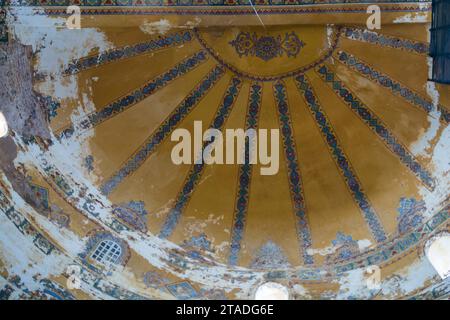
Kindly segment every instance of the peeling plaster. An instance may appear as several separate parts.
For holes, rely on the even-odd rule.
[[[425,12],[419,12],[415,13],[410,13],[400,17],[396,18],[393,22],[394,23],[424,23],[429,21],[428,14]]]
[[[343,245],[332,245],[327,247],[315,249],[312,248],[306,250],[309,255],[317,255],[326,256],[334,253]],[[358,240],[357,242],[360,252],[363,252],[372,245],[372,242],[368,239],[361,239],[363,240]]]
[[[427,217],[431,216],[433,212],[437,211],[448,196],[450,192],[450,162],[448,150],[450,150],[450,126],[447,126],[441,133],[432,153],[431,160],[431,164],[433,167],[433,172],[436,182],[435,190],[432,192],[422,186],[419,191],[425,203],[427,209],[426,214]]]
[[[439,100],[439,93],[436,88],[435,83],[431,81],[427,81],[426,86],[426,90],[428,95],[431,99],[433,103],[433,110],[429,114],[427,118],[430,125],[428,129],[419,138],[416,142],[411,145],[411,149],[412,153],[416,156],[422,156],[426,157],[429,156],[431,146],[433,141],[436,137],[441,126],[440,117],[442,113],[438,110]],[[427,57],[428,71],[428,77],[432,79],[432,66],[433,62],[431,57]]]
[[[93,28],[83,28],[79,30],[74,29],[72,30],[65,27],[66,20],[62,18],[49,17],[43,13],[43,8],[27,7],[16,7],[12,6],[7,12],[7,23],[12,35],[16,40],[25,45],[31,45],[36,55],[36,72],[45,75],[45,80],[39,88],[43,94],[50,95],[59,99],[77,99],[78,95],[77,76],[62,77],[61,73],[68,65],[72,60],[81,58],[90,54],[93,50],[104,51],[112,48],[112,44],[108,42],[105,35],[97,29]]]
[[[142,24],[139,27],[142,32],[152,35],[157,33],[163,35],[169,31],[172,27],[172,26],[169,20],[165,19],[161,19],[161,20],[153,22],[150,22],[146,21]]]
[[[89,219],[127,242],[134,251],[152,266],[170,273],[175,276],[201,284],[206,288],[221,288],[228,292],[233,292],[237,298],[250,298],[255,287],[265,280],[266,273],[239,267],[230,267],[216,262],[214,258],[205,258],[208,264],[204,265],[190,258],[182,257],[187,267],[183,270],[175,270],[169,263],[171,257],[168,252],[176,251],[183,252],[182,248],[169,241],[161,239],[149,232],[145,235],[131,231],[116,232],[110,228],[112,220],[111,209],[112,203],[100,193],[92,180],[87,178],[82,163],[83,156],[90,154],[88,141],[93,135],[92,131],[81,132],[75,129],[76,134],[69,139],[60,142],[52,135],[53,144],[44,152],[35,144],[25,145],[17,135],[14,142],[22,148],[13,163],[17,166],[24,165],[29,169],[37,169],[44,177],[50,174],[43,168],[55,168],[63,172],[74,192],[68,198],[78,210],[83,211],[82,193],[94,200],[96,214],[87,214]],[[72,123],[77,123],[95,109],[92,99],[92,92],[80,94],[77,86],[78,76],[63,77],[61,73],[71,60],[86,56],[94,50],[104,51],[112,47],[103,33],[95,29],[84,29],[74,37],[73,31],[63,28],[65,20],[61,18],[49,18],[44,15],[33,15],[36,9],[13,7],[8,14],[8,23],[18,41],[32,46],[37,56],[36,72],[45,75],[45,82],[37,87],[40,92],[62,99],[77,100],[78,104],[71,116]],[[69,230],[59,228],[40,215],[7,183],[13,202],[17,209],[33,218],[33,222],[50,236],[70,257],[60,253],[53,253],[47,256],[40,254],[31,246],[22,246],[20,251],[16,245],[28,240],[16,229],[11,227],[11,222],[0,213],[0,253],[9,270],[19,275],[35,289],[40,289],[35,275],[45,277],[57,276],[64,273],[66,266],[72,263],[76,255],[82,251],[88,239],[79,237]],[[380,291],[367,289],[364,269],[350,270],[333,281],[339,285],[338,299],[371,298],[380,292],[387,296],[406,295],[423,286],[437,274],[426,260],[422,260],[401,270],[398,274],[382,283]],[[448,127],[442,132],[431,156],[435,176],[438,180],[436,191],[432,193],[425,189],[421,190],[429,212],[435,212],[448,194],[450,182],[448,175],[450,168],[448,153],[450,146],[450,131]],[[139,278],[130,269],[121,267],[110,270],[107,280],[127,286],[137,284],[135,290],[144,295],[149,292],[141,283]],[[439,130],[439,114],[429,116],[430,128],[413,147],[416,154],[426,154]],[[210,214],[206,220],[189,222],[186,233],[190,235],[203,231],[210,224],[218,224],[224,217]],[[173,27],[167,19],[150,23],[146,22],[140,27],[143,32],[150,34],[164,34]],[[84,282],[81,289],[91,296],[102,299],[112,298]],[[335,252],[340,246],[331,246],[319,249],[309,249],[308,254],[328,255]],[[432,99],[436,110],[439,102],[439,95],[433,83],[428,83],[427,92]],[[310,293],[302,284],[294,284],[291,289],[303,298],[312,298]],[[409,14],[395,22],[419,22],[423,17],[419,14],[413,17]],[[358,241],[359,250],[363,251],[373,245],[368,239]],[[223,242],[214,248],[221,252],[229,243]],[[72,159],[79,160],[68,162],[60,154],[66,154]],[[332,27],[327,27],[328,42],[332,34]],[[202,20],[196,19],[190,27],[198,24]],[[8,182],[7,177],[2,174],[1,181]],[[158,292],[161,297],[170,297]],[[75,42],[66,40],[73,37]]]

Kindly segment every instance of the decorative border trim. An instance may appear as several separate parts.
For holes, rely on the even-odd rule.
[[[407,39],[397,37],[383,34],[380,34],[373,31],[351,27],[342,27],[342,33],[347,39],[374,44],[381,46],[404,50],[406,51],[423,55],[427,55],[429,51],[429,45],[423,42]]]
[[[354,200],[358,205],[369,228],[375,240],[379,243],[386,241],[387,237],[382,224],[378,216],[367,197],[359,180],[353,169],[351,164],[339,143],[339,141],[325,112],[321,107],[317,97],[306,76],[301,75],[295,78],[295,82],[299,90],[302,94],[308,108],[322,136],[324,141],[327,145],[331,155],[337,166]]]
[[[221,65],[228,69],[242,78],[252,80],[250,81],[264,82],[275,81],[300,74],[312,69],[321,64],[329,58],[337,47],[339,41],[340,33],[340,27],[337,27],[333,38],[331,46],[325,53],[322,57],[315,61],[305,66],[299,68],[293,71],[288,72],[278,75],[273,75],[267,76],[251,74],[240,70],[234,66],[224,61],[206,42],[201,36],[198,31],[198,29],[193,29],[193,33],[203,48]]]
[[[307,251],[312,245],[311,233],[309,225],[302,181],[299,165],[295,140],[293,134],[293,130],[287,98],[287,91],[284,83],[281,80],[273,85],[279,123],[282,133],[283,145],[285,153],[289,184],[294,213],[297,220],[296,226],[297,234],[301,251],[300,253],[303,258],[305,264],[314,264],[313,256],[308,254]]]
[[[316,72],[332,89],[336,94],[384,143],[387,148],[398,157],[402,164],[406,166],[431,192],[436,184],[432,176],[419,162],[415,160],[413,155],[398,140],[389,130],[383,122],[356,97],[356,95],[350,91],[329,68],[324,65],[317,68]]]
[[[19,6],[40,6],[55,7],[72,5],[76,5],[90,7],[187,7],[191,6],[196,7],[249,7],[248,1],[242,0],[25,0],[20,5],[11,4],[11,0],[6,0],[4,5]],[[302,0],[256,0],[254,5],[272,7],[295,6],[328,5],[349,4],[347,0],[312,0],[308,1]],[[350,4],[386,4],[407,3],[429,3],[432,1],[426,0],[393,0],[389,1],[381,0],[358,0]]]
[[[7,208],[6,207],[8,201],[2,191],[0,191],[0,198],[1,210],[6,216],[16,227],[24,236],[29,236],[33,244],[37,248],[46,255],[50,255],[54,251],[59,251],[59,249],[51,242],[29,222],[27,218],[20,212],[16,210],[14,206]]]
[[[159,235],[160,238],[166,238],[170,236],[175,228],[193,192],[201,177],[205,165],[203,161],[197,165],[197,163],[192,166],[188,174],[181,190],[177,197],[175,205],[168,214]],[[221,130],[229,115],[239,93],[242,85],[242,80],[235,77],[230,80],[229,86],[227,89],[222,102],[218,109],[210,126],[210,128]],[[209,141],[204,143],[202,149],[202,155],[205,148],[213,142]]]
[[[172,34],[145,42],[129,45],[99,53],[98,55],[88,56],[72,61],[64,71],[64,75],[73,75],[82,71],[112,62],[118,60],[130,58],[138,55],[152,52],[186,43],[192,41],[193,37],[191,31],[181,31]]]
[[[408,297],[407,300],[450,300],[450,281],[448,278],[436,284],[434,284],[425,289],[420,292]]]
[[[433,111],[434,107],[432,102],[422,97],[396,80],[394,80],[389,76],[377,70],[360,59],[357,58],[351,54],[344,51],[337,51],[337,60],[351,69],[360,73],[364,77],[380,85],[389,89],[394,94],[403,98],[411,104],[419,108],[427,113]],[[440,120],[448,124],[450,121],[450,112],[446,108],[439,104],[437,107],[438,111],[441,112]]]
[[[102,185],[100,189],[103,194],[108,195],[123,181],[123,179],[135,172],[140,167],[156,148],[189,113],[198,103],[203,97],[225,73],[224,69],[220,66],[216,66],[202,79],[201,83],[196,86],[166,119],[150,136],[128,160],[123,164],[119,170],[115,173],[106,181]]]
[[[158,5],[152,6],[89,6],[82,6],[82,14],[91,15],[180,15],[184,16],[197,15],[202,15],[219,16],[223,15],[242,16],[254,16],[254,10],[247,2],[245,5],[233,6],[220,5],[204,6],[188,6],[184,5],[176,6],[162,6]],[[320,4],[311,4],[309,3],[297,5],[288,4],[284,5],[258,5],[257,9],[259,15],[288,14],[301,14],[356,13],[366,13],[368,6],[361,3],[345,3],[333,3],[323,6]],[[379,3],[383,12],[427,12],[431,11],[431,1],[422,2],[420,1],[415,1],[405,4],[407,0],[400,3]],[[41,5],[45,11],[37,14],[62,15],[67,16],[65,8],[59,8],[67,5],[56,6]]]
[[[375,249],[367,254],[363,257],[352,262],[335,267],[336,275],[353,269],[365,267],[376,264],[381,265],[400,253],[405,253],[422,240],[427,238],[441,226],[450,218],[450,204],[448,204],[425,223],[416,229],[405,235],[385,244],[380,248]],[[448,229],[449,225],[448,224],[443,227]]]
[[[238,184],[233,218],[233,222],[231,230],[231,238],[230,251],[228,261],[229,265],[237,265],[238,257],[241,247],[241,242],[244,234],[249,202],[251,178],[252,178],[252,170],[253,166],[250,162],[249,144],[246,142],[245,151],[245,164],[240,165],[238,173]],[[249,100],[245,124],[245,130],[258,128],[259,117],[262,100],[262,92],[263,88],[259,83],[255,83],[250,86]]]

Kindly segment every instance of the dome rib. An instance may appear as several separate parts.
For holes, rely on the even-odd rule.
[[[116,187],[128,176],[135,172],[155,150],[160,143],[165,139],[197,104],[201,99],[214,85],[224,74],[224,69],[219,66],[215,66],[202,80],[187,96],[169,116],[148,138],[130,158],[109,178],[103,183],[100,189],[104,195],[110,195]]]
[[[429,171],[418,162],[408,149],[400,143],[398,139],[394,136],[380,118],[363,103],[343,82],[338,75],[334,73],[330,67],[326,65],[322,65],[315,70],[322,80],[326,82],[333,91],[365,124],[384,144],[393,154],[397,156],[398,160],[414,174],[425,187],[432,191],[435,184],[434,179]]]
[[[375,240],[379,243],[386,241],[387,237],[386,233],[377,213],[371,204],[356,173],[342,147],[325,112],[322,108],[316,95],[306,76],[302,75],[295,78],[295,82],[304,99],[307,106],[323,139],[324,143],[327,145],[331,155],[354,200],[362,213],[367,225]]]
[[[188,202],[195,190],[196,185],[198,184],[204,170],[205,165],[203,161],[199,164],[193,164],[178,195],[176,197],[175,204],[168,213],[163,226],[159,234],[159,238],[168,238],[173,232]],[[234,76],[230,81],[227,89],[224,94],[222,103],[219,106],[213,120],[209,126],[209,128],[221,130],[225,124],[231,112],[242,85],[242,80]],[[201,153],[203,157],[203,150],[212,142],[204,142]]]
[[[237,265],[239,253],[241,248],[241,243],[244,236],[247,217],[248,207],[250,200],[250,191],[253,167],[253,165],[249,163],[249,145],[246,140],[246,146],[245,163],[240,165],[238,171],[238,176],[236,197],[230,236],[230,247],[228,261],[229,265]],[[261,84],[257,83],[253,83],[250,87],[245,124],[245,130],[251,129],[258,130],[262,98],[262,92],[263,88]]]

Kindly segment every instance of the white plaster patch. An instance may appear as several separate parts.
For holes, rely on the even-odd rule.
[[[427,281],[431,280],[436,274],[436,272],[428,261],[427,259],[422,259],[403,269],[398,272],[398,276],[387,280],[382,284],[382,293],[388,297],[394,298],[400,295],[406,295],[411,293],[419,288],[423,287]]]
[[[224,241],[219,244],[214,246],[214,251],[218,253],[222,252],[226,252],[224,251],[228,250],[229,246],[230,246],[230,242],[226,241]]]
[[[66,267],[70,262],[66,257],[55,253],[47,255],[41,252],[32,244],[31,239],[22,234],[3,213],[0,213],[0,252],[1,260],[7,268],[9,274],[19,275],[21,279],[31,291],[40,289],[40,285],[35,277],[43,278],[47,278],[53,275],[58,275],[64,272]]]
[[[202,19],[196,16],[194,19],[194,21],[187,21],[186,24],[187,27],[193,28],[199,25],[201,23]]]
[[[112,48],[112,44],[107,40],[105,35],[96,28],[83,28],[79,30],[66,28],[66,19],[47,16],[42,8],[26,7],[10,7],[7,13],[7,22],[13,36],[18,41],[25,45],[31,45],[36,56],[36,72],[44,76],[44,80],[37,83],[34,88],[44,95],[48,95],[64,103],[69,101],[76,106],[71,117],[72,123],[77,123],[89,113],[96,109],[91,99],[93,90],[88,85],[88,92],[83,93],[79,92],[77,75],[63,76],[62,73],[72,61],[87,56],[95,50],[101,52]],[[80,132],[76,130],[76,139],[65,139],[63,143],[67,150],[59,154],[69,154],[72,159],[78,159],[78,172],[83,172],[82,166],[84,157],[90,154],[87,140],[95,134],[91,131]],[[90,175],[95,181],[97,177]]]
[[[326,38],[327,44],[327,49],[323,48],[322,47],[321,52],[323,52],[326,50],[331,48],[332,46],[333,40],[333,36],[335,32],[334,25],[335,24],[327,24],[326,26],[326,30],[327,40]],[[333,64],[334,64],[334,60],[333,56],[330,56],[330,63]]]
[[[149,232],[145,235],[139,233],[135,231],[122,231],[119,235],[109,227],[112,221],[112,217],[110,209],[112,205],[108,199],[102,195],[90,181],[77,171],[72,162],[65,161],[65,157],[58,156],[65,150],[57,141],[43,154],[38,146],[33,144],[28,146],[24,145],[20,139],[15,139],[16,143],[22,146],[25,152],[19,152],[18,159],[36,165],[43,175],[49,174],[41,168],[54,166],[66,174],[65,178],[74,190],[74,196],[69,196],[68,199],[78,199],[74,204],[79,210],[84,210],[77,195],[81,192],[92,195],[92,199],[98,204],[95,209],[96,215],[89,214],[89,218],[128,243],[134,251],[153,266],[171,273],[182,279],[186,279],[206,285],[214,284],[215,288],[222,288],[226,291],[239,290],[235,295],[244,297],[251,291],[255,284],[263,280],[264,273],[238,267],[229,267],[211,260],[212,264],[204,265],[188,257],[183,257],[184,268],[181,272],[174,269],[169,263],[172,259],[168,253],[175,249],[182,252],[183,249],[171,242],[154,235]],[[216,219],[210,216],[208,221],[217,223]]]
[[[425,12],[417,12],[413,13],[410,13],[397,18],[392,22],[394,23],[420,23],[427,22],[429,21],[428,14]]]
[[[310,255],[317,255],[326,256],[335,253],[342,245],[332,245],[327,247],[316,249],[311,248],[307,249],[307,253]],[[357,241],[358,246],[360,251],[362,252],[368,248],[372,245],[371,241],[367,239],[363,239]]]
[[[372,246],[372,242],[368,239],[361,239],[363,240],[358,240],[357,242],[359,249],[361,252]]]
[[[66,98],[76,98],[76,77],[67,77],[64,79],[61,77],[54,77],[65,69],[72,60],[81,58],[90,54],[94,49],[100,52],[111,48],[113,46],[107,40],[105,35],[97,29],[93,28],[72,29],[67,29],[65,24],[66,22],[65,18],[48,17],[42,8],[28,7],[10,7],[7,13],[7,23],[14,38],[18,41],[25,45],[31,45],[37,57],[36,66],[36,71],[47,76],[46,79],[47,85],[41,88],[47,93],[55,96],[61,99]],[[54,75],[51,78],[47,75]]]
[[[144,23],[139,26],[140,30],[145,33],[152,35],[155,34],[159,34],[163,35],[169,31],[172,27],[172,26],[169,20],[165,19],[161,19],[158,21],[152,22],[144,21]]]
[[[435,139],[441,125],[440,119],[441,113],[438,109],[439,101],[439,93],[437,90],[434,82],[428,81],[426,85],[426,90],[428,95],[431,99],[433,103],[433,109],[428,115],[427,119],[430,125],[428,129],[421,135],[417,141],[412,144],[410,148],[412,153],[416,156],[420,156],[429,157],[429,149],[433,140]],[[432,58],[428,56],[427,60],[428,68],[428,77],[431,78],[432,76]]]
[[[317,249],[315,249],[311,248],[307,249],[307,254],[310,255],[318,255],[316,254],[323,256],[329,255],[335,253],[339,246],[332,246],[334,245],[326,247]]]
[[[215,217],[214,216],[213,214],[209,214],[207,219],[203,219],[201,220],[194,217],[188,217],[189,221],[186,222],[186,226],[184,230],[184,234],[189,237],[199,233],[202,233],[207,227],[209,225],[219,224],[224,218],[224,215],[219,216]]]
[[[432,153],[431,160],[431,164],[433,168],[432,173],[435,180],[435,188],[433,192],[430,191],[424,187],[421,187],[419,191],[425,203],[427,210],[424,216],[428,217],[440,210],[443,202],[447,198],[450,193],[450,156],[449,158],[450,150],[450,126],[447,126],[441,133]]]
[[[399,297],[411,294],[419,288],[424,287],[428,281],[432,280],[436,273],[430,263],[425,259],[421,259],[402,269],[396,274],[384,281],[380,278],[379,288],[370,288],[367,281],[368,277],[364,268],[356,269],[345,273],[340,279],[335,281],[340,284],[340,292],[336,295],[336,299],[369,299],[380,292],[386,299]]]
[[[366,270],[362,268],[358,268],[347,272],[339,279],[334,281],[340,283],[340,289],[335,298],[339,300],[356,299],[368,299],[372,297],[377,291],[369,288],[365,271]]]

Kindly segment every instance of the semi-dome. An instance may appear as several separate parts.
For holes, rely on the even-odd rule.
[[[426,243],[449,232],[449,129],[450,91],[448,85],[431,82],[429,48],[430,2],[381,3],[381,29],[367,30],[367,4],[326,1],[277,5],[256,1],[258,17],[251,7],[235,2],[215,6],[214,1],[165,3],[138,2],[124,6],[119,0],[110,2],[81,2],[81,29],[69,29],[66,24],[66,7],[52,0],[41,6],[10,6],[6,14],[8,30],[0,46],[1,110],[6,120],[5,137],[0,139],[0,235],[1,298],[112,299],[253,299],[260,285],[271,283],[292,299],[361,299],[448,298],[449,289],[428,259]],[[233,133],[255,131],[255,162],[249,152],[241,154]],[[214,143],[202,136],[207,129],[215,129]],[[211,162],[196,156],[208,148]],[[186,136],[190,139],[182,150],[180,144]],[[248,147],[252,138],[247,138],[242,145]]]

